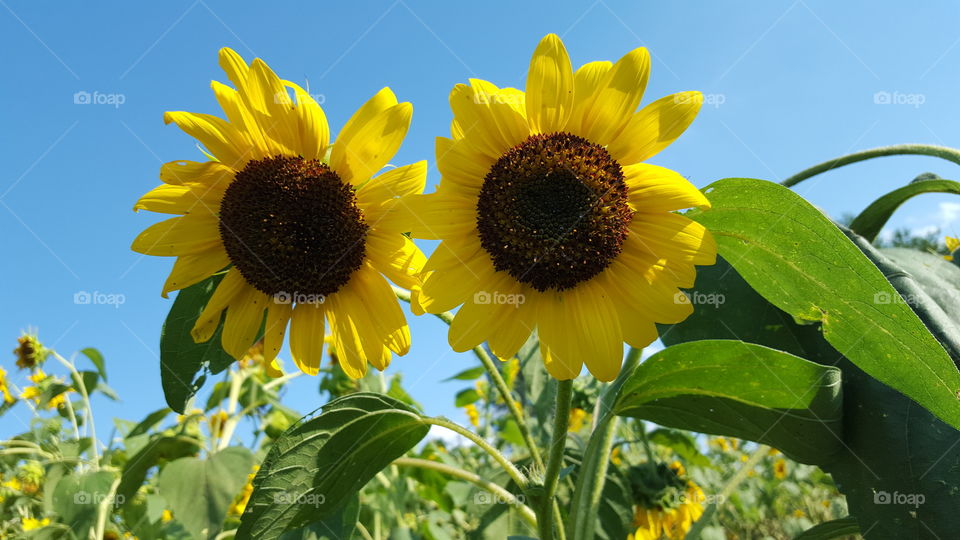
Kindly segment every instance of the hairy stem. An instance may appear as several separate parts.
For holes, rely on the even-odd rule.
[[[876,148],[845,155],[819,164],[804,170],[782,181],[782,185],[789,187],[793,186],[804,180],[828,171],[850,164],[874,158],[896,155],[922,155],[936,157],[960,164],[960,151],[952,148],[934,145],[922,144],[904,144]]]

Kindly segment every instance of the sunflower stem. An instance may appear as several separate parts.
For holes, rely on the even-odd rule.
[[[781,184],[787,187],[794,186],[802,181],[825,172],[850,164],[878,157],[897,155],[921,155],[938,157],[960,165],[960,150],[942,146],[923,144],[902,144],[875,148],[849,154],[819,164],[804,170],[782,181]]]
[[[558,381],[553,429],[549,452],[549,457],[544,480],[544,491],[543,500],[540,510],[540,530],[541,540],[550,540],[554,538],[553,504],[563,460],[569,426],[569,420],[572,397],[573,379]],[[561,522],[556,524],[562,529],[563,525]]]
[[[545,464],[526,421],[520,404],[514,399],[511,391],[493,360],[482,346],[478,346],[471,350],[480,361],[490,377],[515,421],[533,462],[535,466],[542,469]],[[410,303],[410,293],[401,289],[394,287],[394,292],[400,300]],[[454,316],[449,311],[435,315],[449,325],[452,321]]]
[[[481,477],[475,473],[441,463],[422,459],[401,457],[395,460],[393,464],[399,466],[415,467],[434,470],[469,482],[499,498],[504,502],[517,508],[523,518],[532,526],[537,526],[537,518],[534,512],[514,495],[502,487]]]
[[[92,456],[92,467],[94,471],[100,470],[100,459],[98,445],[92,408],[88,391],[83,380],[72,361],[68,361],[55,351],[51,351],[54,357],[71,372],[72,377],[81,395],[84,405],[89,437],[93,440],[90,447]],[[65,400],[69,400],[69,396],[65,395]]]
[[[606,387],[600,398],[598,410],[601,415],[591,435],[577,479],[573,500],[572,540],[593,540],[595,523],[601,497],[605,484],[610,455],[619,418],[612,411],[620,388],[626,379],[635,369],[639,363],[642,349],[630,348],[620,373],[615,381]]]
[[[526,490],[529,484],[527,477],[507,458],[483,438],[462,426],[444,418],[436,417],[422,417],[423,421],[429,424],[443,427],[461,435],[470,440],[490,455],[507,473],[520,489]]]

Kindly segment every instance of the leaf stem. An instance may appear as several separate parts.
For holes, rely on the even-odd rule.
[[[520,404],[514,399],[511,391],[493,360],[482,345],[475,347],[472,351],[479,360],[487,372],[501,396],[517,425],[521,435],[535,465],[540,468],[544,468],[544,463],[538,447],[532,436],[530,429],[525,419]],[[394,286],[394,291],[399,299],[410,303],[410,293]],[[449,311],[435,315],[449,325],[452,321],[454,316]]]
[[[447,419],[438,417],[422,417],[422,420],[426,423],[446,428],[459,434],[470,440],[490,455],[494,460],[498,462],[520,489],[526,489],[529,482],[526,476],[508,459],[494,447],[481,437],[469,430]]]
[[[431,469],[467,481],[480,488],[485,490],[518,509],[524,519],[533,527],[537,527],[537,518],[535,513],[527,506],[508,491],[500,486],[481,477],[477,474],[441,463],[422,459],[402,457],[394,460],[393,465]]]
[[[552,436],[544,484],[544,497],[540,511],[540,530],[541,540],[552,540],[554,535],[553,504],[562,464],[569,426],[570,409],[572,398],[573,379],[558,381]],[[564,523],[560,522],[556,524],[562,529]]]
[[[802,181],[825,172],[850,164],[874,158],[896,155],[922,155],[938,157],[960,165],[960,150],[942,146],[923,144],[902,144],[875,148],[849,154],[819,164],[804,170],[782,181],[781,184],[788,187],[794,186]]]

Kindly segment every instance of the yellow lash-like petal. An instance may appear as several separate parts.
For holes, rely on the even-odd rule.
[[[200,282],[228,266],[230,262],[224,250],[218,247],[210,250],[195,254],[179,256],[176,261],[162,289],[162,297],[166,298],[171,291],[183,289]]]
[[[221,243],[217,216],[207,212],[172,218],[152,225],[138,235],[131,247],[133,251],[147,255],[164,256],[174,256],[194,254],[206,251],[217,246]]]
[[[624,164],[638,163],[646,160],[663,150],[681,135],[693,121],[701,107],[703,99],[701,92],[684,92],[662,98],[648,105],[634,115],[621,133],[609,144],[608,151],[619,161]]]
[[[561,39],[553,33],[543,38],[534,53],[529,68],[526,86],[526,114],[532,131],[536,133],[550,133],[563,130],[572,111],[574,94],[574,77],[569,57]]]
[[[295,306],[292,313],[290,327],[290,342],[291,354],[295,363],[301,371],[309,375],[316,375],[319,371],[323,351],[325,327],[324,316],[327,308],[324,304],[310,303],[303,303]]]
[[[354,131],[342,132],[334,144],[330,160],[330,166],[345,183],[359,184],[367,180],[386,165],[398,150],[408,130],[412,115],[412,106],[408,103],[401,103],[378,114]]]

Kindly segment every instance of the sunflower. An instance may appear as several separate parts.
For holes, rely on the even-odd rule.
[[[637,111],[648,77],[650,59],[646,49],[635,49],[615,63],[591,62],[574,71],[560,38],[551,34],[542,39],[532,57],[525,92],[477,80],[455,86],[450,97],[453,113],[452,138],[437,138],[436,155],[442,178],[435,193],[410,197],[396,209],[410,224],[413,237],[443,240],[425,265],[423,287],[413,291],[417,312],[439,313],[462,305],[449,329],[449,342],[455,351],[466,351],[486,341],[498,358],[511,358],[536,328],[547,370],[560,381],[577,377],[584,364],[599,381],[611,381],[620,370],[624,343],[642,348],[658,337],[654,323],[674,323],[684,320],[694,308],[679,289],[693,286],[696,265],[713,264],[717,247],[706,228],[674,211],[694,207],[710,207],[705,196],[675,171],[642,162],[674,141],[694,119],[703,99],[697,91],[667,96]]]
[[[16,402],[17,398],[11,393],[7,379],[7,372],[0,366],[0,394],[2,394],[2,404],[12,404]]]
[[[219,272],[224,275],[191,332],[196,342],[210,341],[225,314],[221,342],[224,350],[239,361],[264,327],[264,356],[267,363],[276,360],[289,322],[291,355],[301,371],[317,374],[328,323],[345,372],[356,379],[366,372],[368,362],[383,370],[394,354],[403,355],[409,350],[409,328],[388,280],[408,289],[419,284],[418,273],[425,259],[403,231],[381,217],[398,197],[422,192],[426,175],[425,161],[395,168],[378,175],[397,151],[409,127],[413,106],[398,102],[390,88],[382,89],[353,115],[332,144],[325,114],[316,101],[301,86],[282,80],[259,58],[248,65],[238,54],[227,48],[220,50],[220,65],[235,88],[214,81],[211,86],[227,120],[207,114],[168,111],[164,117],[203,144],[210,161],[173,161],[160,167],[161,185],[140,198],[133,209],[180,215],[149,227],[134,240],[132,249],[142,254],[178,257],[161,294],[191,286]]]

